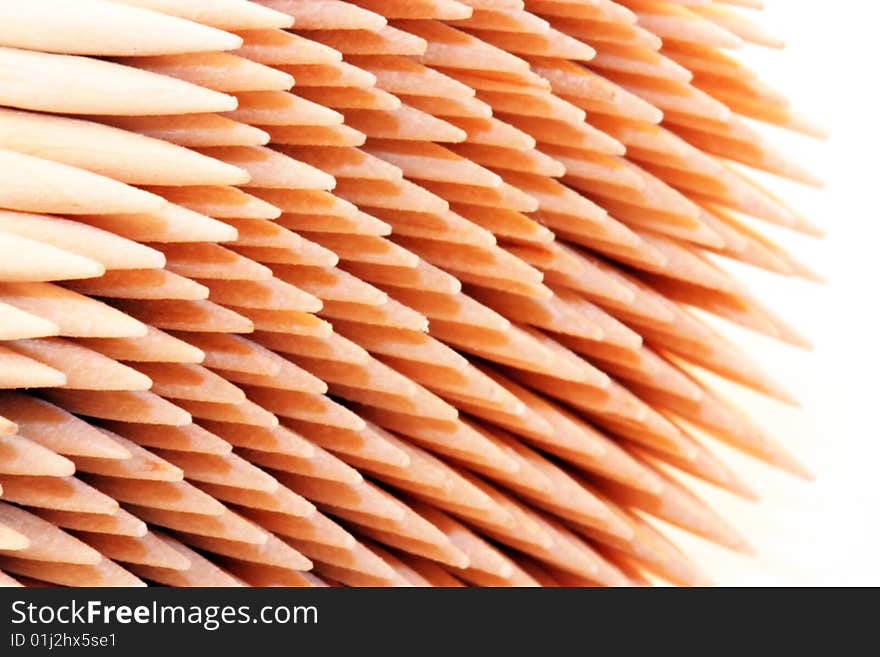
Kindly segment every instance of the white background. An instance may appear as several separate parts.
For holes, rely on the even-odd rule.
[[[774,129],[766,131],[769,140],[825,179],[827,187],[819,192],[767,177],[772,188],[829,233],[822,241],[778,231],[765,231],[830,280],[824,287],[745,268],[736,269],[767,303],[815,343],[814,352],[800,351],[743,331],[727,331],[800,400],[803,407],[795,410],[736,390],[758,419],[818,475],[813,483],[800,482],[725,451],[740,473],[763,497],[757,506],[707,488],[699,488],[756,547],[758,557],[740,557],[678,533],[681,546],[707,569],[717,583],[727,585],[880,585],[880,330],[880,293],[880,213],[877,208],[880,191],[880,110],[878,104],[880,77],[880,5],[870,0],[767,0],[764,12],[742,11],[787,41],[784,51],[748,46],[732,54],[762,73],[762,78],[790,96],[793,106],[830,130],[830,140],[822,142]]]

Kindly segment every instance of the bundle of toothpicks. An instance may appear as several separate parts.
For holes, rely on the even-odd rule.
[[[724,267],[731,260],[787,277],[820,278],[761,231],[764,223],[818,236],[817,226],[753,179],[753,170],[816,186],[815,176],[765,142],[762,123],[820,137],[820,130],[734,56],[737,47],[781,47],[760,24],[760,0],[31,0],[0,5],[0,584],[83,586],[574,586],[708,583],[702,568],[668,537],[670,525],[736,551],[749,552],[748,527],[735,528],[691,490],[696,479],[749,499],[753,489],[715,449],[720,442],[799,477],[810,473],[712,382],[720,377],[786,403],[791,397],[707,316],[801,347],[809,344]]]

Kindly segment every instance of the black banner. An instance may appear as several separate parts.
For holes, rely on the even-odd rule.
[[[457,656],[477,653],[477,645],[498,652],[545,654],[629,653],[632,648],[696,648],[704,655],[738,644],[764,653],[774,638],[782,640],[789,651],[794,638],[810,638],[820,628],[828,630],[830,606],[809,604],[801,593],[788,591],[637,589],[252,589],[108,589],[0,589],[0,655],[72,653],[83,654],[179,654],[189,648],[243,656],[307,654],[334,655],[352,651],[366,655],[381,654],[431,655],[440,650]],[[847,615],[842,637],[853,638],[853,629],[868,626],[864,608],[836,608]]]

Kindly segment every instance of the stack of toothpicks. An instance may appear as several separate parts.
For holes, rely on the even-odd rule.
[[[783,276],[818,277],[760,231],[762,221],[815,236],[816,226],[750,178],[749,168],[817,186],[814,176],[763,141],[755,120],[816,136],[822,133],[731,54],[742,45],[780,46],[759,24],[759,0],[473,0],[29,0],[0,7],[0,584],[95,586],[154,583],[177,586],[245,585],[564,586],[707,582],[699,567],[662,534],[655,518],[736,551],[749,551],[747,541],[684,484],[694,477],[748,499],[755,494],[713,451],[718,440],[796,476],[810,476],[776,441],[707,383],[709,372],[786,403],[792,400],[770,375],[699,317],[701,311],[800,347],[808,343],[723,267],[730,258]]]

